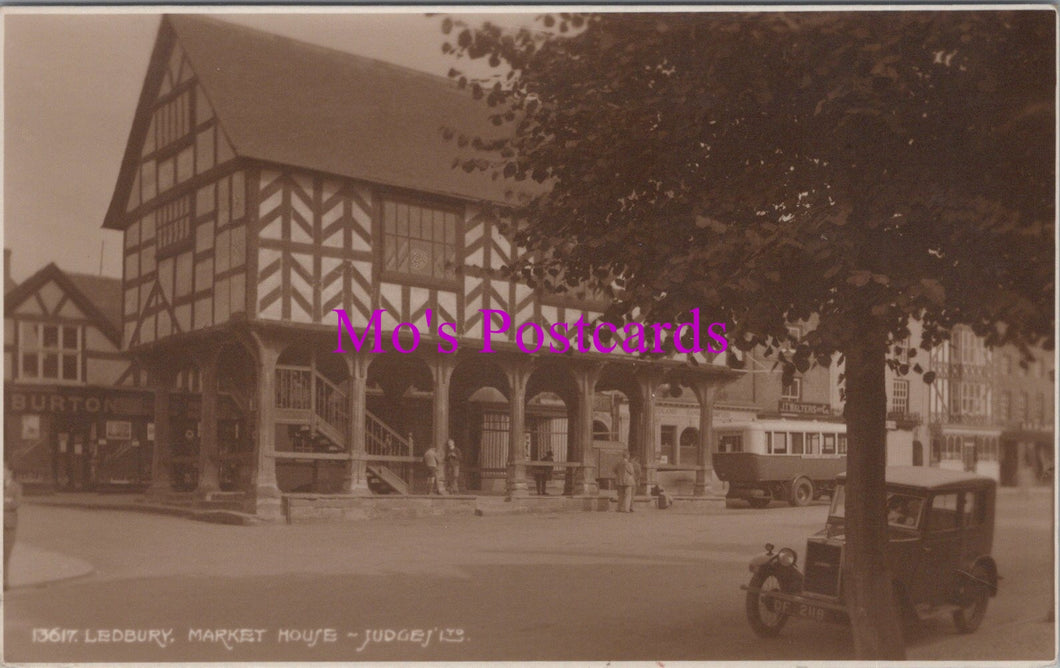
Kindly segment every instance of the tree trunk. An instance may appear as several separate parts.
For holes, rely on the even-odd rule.
[[[887,529],[885,503],[886,434],[885,338],[864,322],[860,334],[845,353],[846,400],[845,411],[848,435],[846,494],[846,556],[843,567],[844,593],[851,621],[855,653],[858,659],[905,660],[905,648],[890,574],[884,557],[887,540]]]

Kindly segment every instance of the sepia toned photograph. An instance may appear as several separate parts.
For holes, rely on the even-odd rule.
[[[4,334],[3,664],[214,662],[780,662],[788,665],[859,661],[1047,666],[1057,664],[1056,487],[1057,10],[1052,5],[874,7],[400,7],[2,7]]]

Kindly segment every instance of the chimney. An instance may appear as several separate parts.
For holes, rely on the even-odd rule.
[[[5,295],[17,286],[11,275],[11,249],[5,248],[4,251],[4,293]]]

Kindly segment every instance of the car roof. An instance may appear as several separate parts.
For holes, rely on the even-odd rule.
[[[886,468],[886,484],[891,485],[898,485],[932,490],[986,486],[993,486],[997,483],[991,478],[975,474],[932,467],[914,466],[897,466]],[[837,481],[842,482],[846,479],[846,472],[837,475]]]

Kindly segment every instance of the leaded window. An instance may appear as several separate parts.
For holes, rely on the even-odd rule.
[[[421,278],[449,281],[456,279],[458,216],[453,210],[387,198],[383,203],[383,266],[385,271]]]

